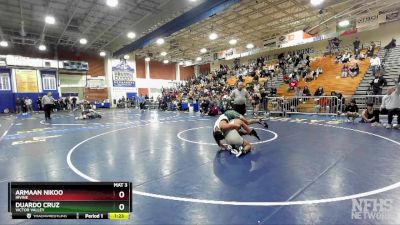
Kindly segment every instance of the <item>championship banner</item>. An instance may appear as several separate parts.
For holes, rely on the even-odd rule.
[[[119,63],[112,67],[113,87],[132,87],[132,88],[136,87],[135,76],[135,69],[133,65],[129,65],[126,60],[121,60]]]
[[[16,70],[15,72],[17,88],[17,92],[33,93],[38,92],[38,88],[37,71],[35,70]]]
[[[377,28],[379,25],[379,17],[378,13],[373,14],[363,15],[357,18],[356,23],[356,28],[360,30],[361,27],[362,29],[363,30],[368,30]]]
[[[400,19],[399,13],[399,9],[395,9],[395,10],[385,12],[381,12],[378,19],[379,21],[379,23],[383,23],[395,21]]]

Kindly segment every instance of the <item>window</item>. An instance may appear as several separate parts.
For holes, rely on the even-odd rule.
[[[58,89],[56,87],[56,80],[54,75],[43,75],[43,90],[54,90]]]
[[[9,90],[11,90],[10,77],[8,73],[1,73],[0,76],[0,91]]]

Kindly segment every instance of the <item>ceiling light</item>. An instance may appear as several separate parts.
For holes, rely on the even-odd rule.
[[[325,1],[323,0],[311,0],[310,3],[314,6],[316,6],[321,4]]]
[[[129,32],[127,35],[128,38],[133,39],[137,36],[136,35],[134,32]]]
[[[98,54],[103,57],[106,56],[106,52],[104,51],[102,51]]]
[[[55,18],[52,16],[46,16],[45,19],[45,23],[50,24],[55,24]]]
[[[250,43],[251,44],[247,44],[246,47],[247,49],[251,49],[254,48],[254,45]]]
[[[163,62],[164,64],[168,64],[169,62],[169,60],[164,60]]]
[[[8,47],[8,42],[6,41],[0,41],[0,46],[3,47]]]
[[[87,40],[88,39],[82,38],[79,40],[80,44],[84,45],[87,44]]]
[[[160,45],[164,44],[165,42],[166,41],[162,38],[158,38],[160,39],[157,39],[156,43]]]
[[[341,21],[337,24],[341,27],[346,27],[350,25],[350,24],[349,20],[344,20],[342,21]]]
[[[124,59],[126,60],[130,58],[130,56],[128,55],[124,55]]]
[[[42,45],[39,45],[38,49],[41,51],[45,51],[47,49],[45,45],[41,44]]]
[[[145,60],[146,62],[150,62],[151,58],[150,60],[150,57],[146,57]]]
[[[108,6],[112,7],[116,7],[118,4],[118,0],[107,0],[106,3]]]
[[[167,52],[161,52],[160,55],[162,56],[166,56],[167,54]]]
[[[209,37],[210,40],[214,40],[218,38],[218,35],[214,32],[210,34]]]
[[[237,40],[235,39],[231,39],[229,42],[230,45],[236,45],[237,44]]]
[[[201,61],[203,59],[201,57],[197,57],[196,60],[197,61]]]
[[[207,49],[205,48],[203,48],[199,51],[202,53],[206,53],[207,51]]]

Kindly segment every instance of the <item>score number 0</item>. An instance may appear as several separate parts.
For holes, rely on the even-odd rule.
[[[118,195],[119,197],[119,198],[123,199],[125,196],[125,192],[124,191],[120,191]],[[122,211],[125,209],[125,205],[121,203],[120,205],[119,203],[119,210]]]

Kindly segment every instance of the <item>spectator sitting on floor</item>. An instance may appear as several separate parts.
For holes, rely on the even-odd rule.
[[[361,114],[362,119],[361,120],[360,122],[365,123],[371,123],[372,126],[376,126],[379,125],[379,110],[373,108],[373,103],[367,103],[367,107]]]
[[[315,78],[314,73],[316,72],[312,71],[308,73],[307,72],[305,78],[305,82],[310,82],[314,80],[315,80]]]
[[[304,97],[305,96],[311,96],[311,94],[310,90],[308,86],[305,86],[302,93]]]
[[[215,101],[213,104],[212,102],[208,115],[211,116],[217,116],[219,113],[218,106],[217,108],[217,104]]]
[[[358,75],[360,71],[360,69],[358,63],[355,64],[355,65],[349,68],[351,78],[352,77],[354,77]]]
[[[392,125],[392,123],[394,115],[397,115],[397,124],[394,128],[400,129],[400,83],[398,83],[396,87],[397,88],[390,88],[387,90],[387,94],[383,97],[382,102],[382,104],[380,108],[382,113],[387,110],[388,118],[388,123],[386,127],[387,128],[389,129],[393,127]]]
[[[341,76],[342,78],[346,78],[348,76],[349,72],[349,66],[348,68],[347,64],[344,64],[342,68],[341,74],[342,72]]]
[[[297,79],[293,78],[292,77],[289,83],[289,86],[287,92],[291,91],[292,90],[296,91],[297,87],[298,87],[298,83]]]
[[[390,43],[383,48],[385,49],[391,49],[396,47],[396,39],[392,38],[393,39],[389,42]]]
[[[346,63],[350,61],[351,56],[350,52],[345,52],[347,53],[343,54],[342,58],[341,56],[341,61],[342,63]]]
[[[314,96],[322,96],[324,93],[324,89],[320,86],[321,87],[317,87],[319,88],[315,91]]]
[[[356,106],[356,101],[353,99],[352,99],[349,105],[347,105],[345,109],[346,115],[348,119],[349,123],[350,122],[350,118],[353,123],[355,119],[359,116],[358,111],[359,110],[357,104]]]
[[[323,74],[323,72],[322,68],[318,66],[315,71],[316,73],[316,77],[318,78],[320,74]]]

